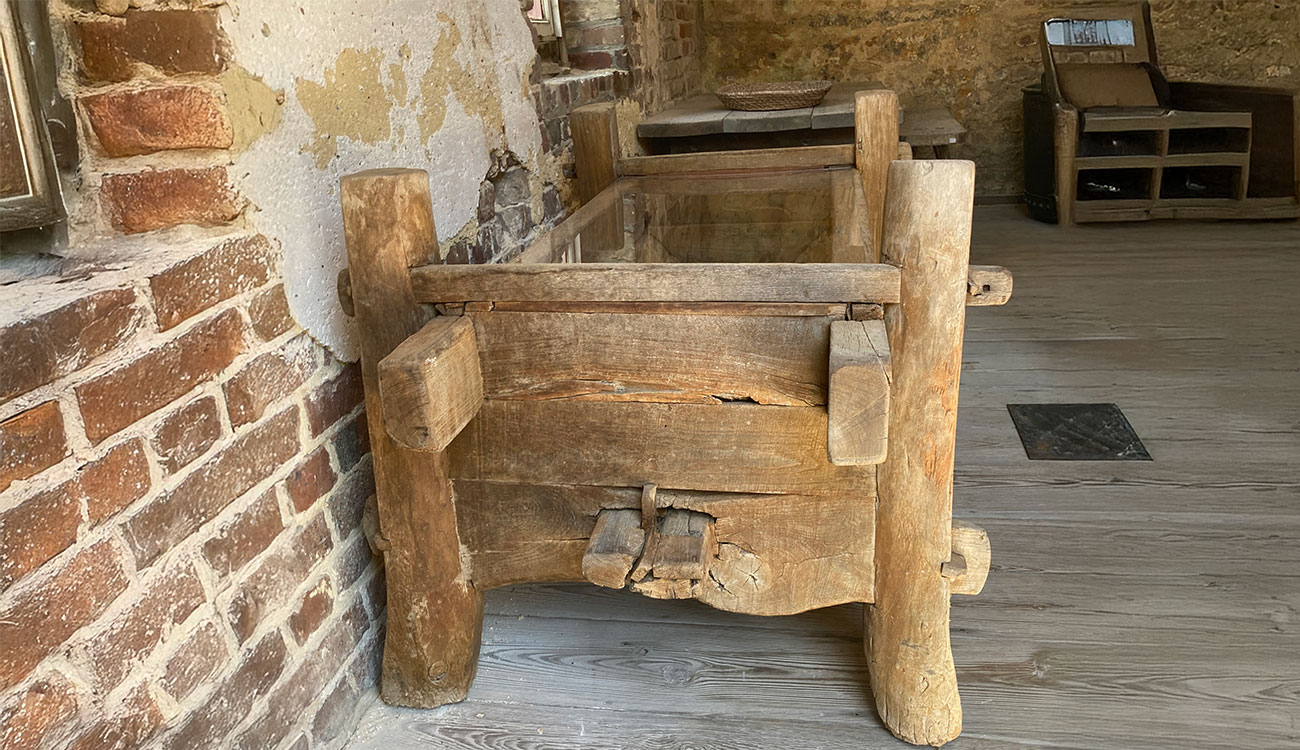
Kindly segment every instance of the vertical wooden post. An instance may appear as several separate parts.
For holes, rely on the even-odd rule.
[[[890,90],[868,90],[857,92],[855,100],[855,162],[863,183],[866,201],[869,230],[867,234],[871,242],[869,257],[871,262],[880,262],[882,244],[887,184],[890,163],[899,157],[899,105],[896,93]]]
[[[577,194],[584,205],[617,180],[617,164],[620,152],[615,104],[611,103],[599,103],[576,108],[570,114],[570,129],[573,136]],[[621,248],[623,241],[622,202],[615,200],[613,209],[591,225],[590,229],[583,232],[584,243],[591,251],[604,251]]]
[[[953,462],[975,169],[971,161],[894,161],[889,170],[884,249],[885,261],[901,267],[901,303],[886,307],[885,318],[893,369],[887,457],[878,468],[874,603],[867,606],[867,651],[873,693],[885,725],[900,738],[918,744],[943,745],[961,732],[961,710],[949,637],[949,585],[941,572],[951,553]]]
[[[427,322],[428,314],[413,298],[408,268],[437,259],[437,247],[427,173],[419,169],[363,171],[343,178],[340,188],[353,301],[361,340],[366,409],[382,533],[387,538],[388,620],[383,662],[381,696],[388,704],[428,708],[464,699],[476,670],[482,624],[482,597],[463,572],[446,454],[413,451],[395,442],[387,433],[379,400],[378,363]]]
[[[1078,110],[1072,107],[1058,104],[1054,110],[1055,118],[1054,139],[1056,197],[1058,225],[1071,225],[1074,221],[1074,203],[1076,195],[1076,182],[1075,159],[1078,143]]]

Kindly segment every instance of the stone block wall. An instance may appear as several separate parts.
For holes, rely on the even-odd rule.
[[[83,162],[72,211],[77,271],[8,285],[0,296],[0,679],[0,746],[7,749],[160,747],[325,748],[339,746],[374,690],[382,641],[384,577],[361,526],[373,485],[358,366],[336,360],[293,320],[285,293],[280,242],[255,230],[231,169],[235,154],[273,120],[250,116],[249,96],[274,103],[274,94],[234,64],[223,32],[220,2],[123,2],[52,3],[66,58],[60,85],[79,110]]]
[[[974,3],[952,0],[900,3],[883,0],[835,0],[831,2],[753,2],[749,0],[704,0],[703,84],[707,89],[724,80],[788,80],[792,79],[877,80],[897,90],[903,104],[946,106],[969,130],[964,144],[954,148],[954,156],[977,162],[977,191],[983,196],[1014,196],[1023,191],[1021,88],[1039,81],[1042,71],[1037,24],[1049,15],[1066,12],[1076,3],[1051,1]],[[1169,78],[1298,86],[1300,78],[1300,3],[1269,0],[1152,0],[1153,23],[1162,67]]]

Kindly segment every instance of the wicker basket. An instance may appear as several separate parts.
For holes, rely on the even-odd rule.
[[[829,81],[795,81],[791,82],[761,83],[738,83],[728,84],[718,89],[715,93],[724,106],[732,110],[759,111],[785,110],[816,106],[820,103],[833,84]]]

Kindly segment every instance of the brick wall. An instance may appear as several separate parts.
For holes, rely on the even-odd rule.
[[[338,746],[377,678],[384,600],[383,579],[361,525],[373,487],[358,367],[336,361],[292,320],[285,297],[278,243],[250,229],[227,168],[236,139],[223,82],[231,66],[214,1],[138,3],[121,17],[126,1],[55,5],[58,28],[67,33],[69,62],[61,83],[81,113],[84,162],[79,202],[88,245],[118,248],[111,260],[78,277],[43,277],[7,287],[0,297],[0,706],[0,748],[164,747],[317,748]]]
[[[628,7],[629,49],[632,73],[631,86],[646,113],[657,113],[670,104],[701,92],[701,57],[703,52],[700,37],[702,7],[701,0],[626,0]]]
[[[624,11],[620,0],[568,0],[561,4],[562,19],[570,63],[580,69],[602,69],[611,68],[628,69],[629,61],[624,29]]]

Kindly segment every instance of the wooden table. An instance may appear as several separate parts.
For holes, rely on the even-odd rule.
[[[703,151],[852,143],[853,137],[853,96],[856,91],[884,89],[879,81],[836,83],[818,106],[790,110],[753,112],[729,110],[711,93],[698,95],[648,118],[638,125],[637,133],[655,153],[683,153]],[[942,106],[906,108],[900,116],[900,137],[914,147],[929,146],[938,158],[947,158],[949,146],[962,142],[966,129]]]

